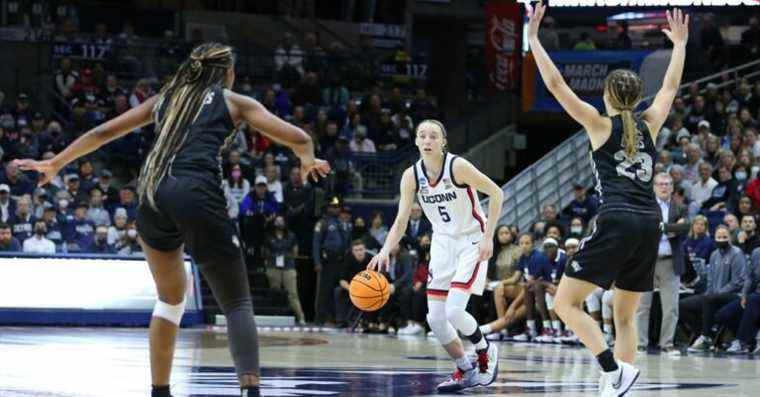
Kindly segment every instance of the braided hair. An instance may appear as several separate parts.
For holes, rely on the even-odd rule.
[[[205,43],[193,49],[188,59],[180,65],[175,75],[160,90],[158,100],[154,108],[154,116],[158,115],[155,125],[156,141],[142,168],[138,185],[138,194],[141,202],[147,202],[152,208],[157,209],[154,196],[159,183],[167,171],[169,165],[188,135],[190,125],[194,122],[198,115],[204,99],[211,88],[217,84],[225,84],[228,70],[233,67],[235,58],[232,47],[216,43]],[[167,110],[161,114],[157,111],[162,108]]]
[[[636,156],[638,149],[638,140],[639,134],[633,114],[634,110],[640,101],[642,93],[643,83],[639,76],[634,71],[623,69],[617,69],[610,73],[605,80],[604,89],[608,95],[608,99],[612,108],[620,111],[624,130],[623,139],[625,153],[629,160]]]

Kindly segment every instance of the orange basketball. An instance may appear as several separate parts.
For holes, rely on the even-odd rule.
[[[359,309],[363,311],[374,311],[378,310],[384,306],[388,300],[390,295],[390,290],[387,279],[380,273],[373,271],[361,271],[354,276],[350,284],[349,293],[351,302]]]

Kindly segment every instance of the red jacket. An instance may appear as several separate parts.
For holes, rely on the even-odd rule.
[[[412,285],[416,284],[417,282],[421,282],[423,286],[426,285],[428,276],[428,264],[425,262],[420,262],[417,267],[414,273],[413,277],[413,281]]]
[[[745,188],[744,193],[749,197],[750,197],[753,202],[755,208],[760,208],[760,178],[755,178],[748,183]]]

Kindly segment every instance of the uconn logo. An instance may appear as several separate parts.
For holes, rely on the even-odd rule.
[[[457,199],[457,195],[456,192],[448,192],[444,193],[431,195],[423,195],[421,200],[425,203],[430,204],[452,201]]]

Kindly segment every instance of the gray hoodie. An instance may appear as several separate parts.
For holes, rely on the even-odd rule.
[[[741,295],[746,296],[752,293],[760,293],[760,248],[757,248],[752,251],[750,263],[747,265],[745,275],[745,280]]]
[[[707,273],[707,289],[704,294],[721,294],[734,293],[739,294],[744,286],[745,270],[747,266],[745,254],[737,247],[731,245],[723,252],[719,249],[714,250],[710,257]]]

